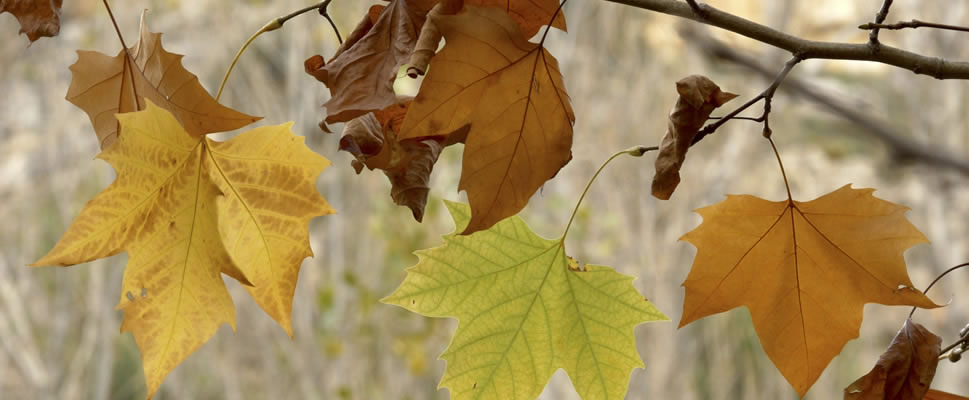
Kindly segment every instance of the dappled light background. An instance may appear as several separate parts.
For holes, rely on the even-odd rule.
[[[237,332],[225,326],[166,379],[156,399],[445,399],[448,391],[436,389],[445,364],[437,359],[457,325],[455,320],[426,318],[378,302],[402,281],[405,268],[417,262],[413,250],[437,245],[453,227],[440,200],[464,198],[456,192],[462,147],[446,149],[435,169],[424,224],[414,222],[408,209],[392,205],[387,179],[379,172],[352,173],[349,154],[337,151],[339,137],[318,130],[326,89],[303,71],[303,60],[314,54],[332,55],[338,45],[325,19],[309,13],[258,39],[243,57],[222,100],[241,111],[266,117],[259,125],[296,121],[293,130],[335,165],[323,172],[317,186],[339,214],[315,219],[310,226],[315,257],[304,262],[294,302],[293,340],[253,303],[237,283],[226,280],[238,308]],[[0,399],[140,399],[146,391],[139,353],[130,334],[119,334],[122,313],[116,310],[126,254],[68,268],[27,268],[54,244],[86,201],[113,181],[113,170],[95,157],[99,148],[86,114],[64,100],[77,48],[116,54],[120,46],[101,2],[90,0],[65,0],[60,37],[41,39],[29,47],[11,14],[0,15],[0,168]],[[678,238],[701,222],[691,210],[723,200],[726,193],[748,193],[774,200],[784,199],[784,186],[773,156],[756,123],[734,120],[690,151],[680,187],[669,202],[657,201],[649,193],[654,155],[618,159],[596,182],[569,235],[568,252],[582,262],[604,264],[638,277],[634,285],[673,320],[642,325],[634,331],[646,368],[632,372],[629,399],[796,399],[795,393],[763,353],[745,309],[732,310],[677,329],[683,301],[683,283],[696,249]],[[598,0],[581,0],[565,6],[570,33],[551,32],[546,46],[560,61],[577,117],[572,161],[534,197],[521,215],[543,236],[558,237],[582,188],[599,164],[617,149],[659,143],[676,96],[674,82],[689,74],[707,74],[724,89],[741,95],[728,109],[759,93],[769,82],[745,68],[709,58],[677,34],[682,20]],[[771,123],[797,199],[808,200],[847,184],[877,188],[878,197],[910,206],[909,219],[932,240],[905,253],[914,283],[922,289],[942,270],[969,259],[969,179],[957,173],[898,158],[864,129],[782,89],[775,99]],[[940,81],[872,63],[808,60],[791,73],[913,139],[969,159],[969,82]],[[241,42],[270,19],[307,5],[309,1],[117,0],[114,12],[130,46],[135,41],[141,9],[149,9],[150,29],[162,33],[167,50],[187,55],[183,62],[212,93]],[[797,35],[819,40],[864,41],[867,35],[855,27],[870,20],[882,2],[725,0],[711,2],[720,8]],[[869,370],[903,322],[909,308],[868,305],[860,340],[849,342],[808,394],[806,398],[840,398],[842,388]],[[955,273],[934,287],[930,297],[949,307],[916,313],[915,319],[951,343],[969,319],[969,273]],[[918,30],[881,33],[885,43],[958,61],[969,59],[965,33]],[[969,19],[969,2],[896,2],[888,21],[915,18],[964,26]],[[713,29],[701,29],[779,71],[788,55],[771,47]],[[969,364],[941,362],[934,388],[969,394]],[[350,32],[370,2],[334,0],[330,11],[344,35]],[[542,395],[542,399],[578,399],[565,373],[558,372]],[[414,90],[417,82],[401,81],[401,91]]]

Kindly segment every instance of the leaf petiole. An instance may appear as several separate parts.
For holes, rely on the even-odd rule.
[[[251,43],[259,36],[263,33],[273,31],[281,28],[285,22],[297,16],[313,10],[320,10],[321,15],[328,19],[336,34],[338,39],[342,43],[342,39],[340,34],[332,20],[325,11],[332,0],[324,0],[322,2],[302,8],[284,16],[278,17],[271,20],[251,36],[247,40],[238,51],[224,75],[215,99],[219,100],[230,75],[241,56]]]
[[[609,157],[598,169],[587,184],[576,205],[572,213],[561,239],[563,243],[575,218],[580,205],[581,205],[592,184],[605,167],[614,159],[624,154],[627,154],[634,157],[640,157],[646,153],[646,152],[658,150],[658,146],[650,146],[650,147],[639,145],[618,152]]]

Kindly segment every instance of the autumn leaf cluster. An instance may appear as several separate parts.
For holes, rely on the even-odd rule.
[[[669,318],[634,288],[632,278],[605,266],[585,264],[566,255],[566,238],[575,213],[558,239],[540,238],[516,213],[571,160],[574,113],[557,60],[544,46],[551,30],[567,30],[561,4],[553,0],[396,0],[371,6],[334,55],[306,58],[305,71],[330,91],[321,128],[344,122],[339,149],[354,155],[353,170],[381,170],[391,183],[391,199],[421,220],[430,190],[430,176],[442,151],[453,144],[465,144],[458,190],[466,192],[469,204],[446,202],[456,227],[440,247],[422,250],[398,289],[382,300],[426,316],[458,318],[458,329],[441,358],[448,362],[441,383],[457,399],[535,399],[556,370],[564,368],[582,399],[623,399],[632,369],[646,366],[635,346],[634,326]],[[129,255],[118,306],[125,314],[121,330],[132,333],[140,349],[150,398],[173,369],[208,340],[223,322],[235,327],[235,309],[222,275],[238,281],[270,317],[292,336],[290,316],[301,263],[311,255],[308,228],[310,219],[335,212],[316,189],[317,178],[330,162],[309,149],[288,124],[260,126],[218,143],[205,135],[246,127],[260,119],[221,105],[181,63],[181,56],[164,50],[159,33],[150,33],[143,13],[139,40],[114,56],[79,50],[66,99],[88,113],[103,159],[117,171],[117,180],[87,203],[58,242],[35,265],[73,265],[125,252]],[[809,202],[796,201],[787,186],[787,200],[770,201],[747,195],[729,195],[725,201],[697,210],[704,222],[681,238],[698,248],[696,258],[683,284],[686,292],[680,326],[739,307],[747,307],[766,354],[799,395],[803,396],[849,340],[858,337],[865,303],[938,308],[909,278],[903,252],[927,239],[905,216],[906,207],[873,196],[874,189],[855,189],[849,184]],[[941,339],[909,319],[873,370],[846,388],[845,399],[942,399],[956,396],[929,389],[941,352]],[[672,198],[688,151],[713,111],[736,97],[703,76],[691,75],[675,83],[677,95],[656,160],[652,194],[663,200]],[[57,34],[60,1],[31,3],[4,0],[0,12],[13,12],[30,40]],[[416,97],[398,96],[393,84],[404,76],[423,79]],[[614,154],[641,157],[651,148],[641,146]]]

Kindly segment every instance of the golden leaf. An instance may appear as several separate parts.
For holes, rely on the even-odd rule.
[[[797,392],[803,396],[847,341],[857,337],[862,321],[864,304],[909,305],[930,308],[937,306],[913,286],[907,273],[903,254],[905,249],[927,240],[903,215],[908,208],[873,197],[873,189],[856,189],[846,186],[809,202],[787,201],[773,202],[747,195],[730,195],[724,202],[698,210],[704,222],[681,239],[696,245],[698,252],[693,266],[684,284],[686,291],[681,327],[700,318],[742,306],[747,307],[766,353]]]
[[[121,330],[132,332],[142,354],[149,395],[155,392],[167,373],[208,340],[222,323],[235,324],[234,308],[219,272],[223,272],[243,282],[256,301],[291,334],[289,322],[293,291],[302,259],[311,254],[307,231],[309,219],[333,212],[315,189],[316,176],[330,163],[305,147],[303,140],[288,131],[291,124],[256,128],[223,143],[189,134],[173,115],[149,101],[144,111],[117,115],[123,132],[118,142],[98,155],[116,169],[118,179],[86,205],[54,248],[33,265],[72,265],[126,251],[130,254],[129,263],[125,271],[119,308],[126,314]]]

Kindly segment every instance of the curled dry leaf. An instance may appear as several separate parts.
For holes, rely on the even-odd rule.
[[[704,76],[692,75],[678,81],[676,85],[679,96],[671,113],[655,164],[656,172],[652,184],[652,194],[659,199],[668,200],[680,181],[679,171],[695,136],[702,127],[714,109],[721,106],[738,95],[724,92],[712,81]]]
[[[167,52],[162,46],[160,33],[153,33],[148,30],[145,11],[141,18],[141,29],[139,41],[129,52],[133,59],[129,60],[124,49],[115,57],[92,51],[78,51],[78,61],[70,67],[72,79],[66,98],[89,115],[102,149],[106,149],[117,140],[120,125],[114,114],[143,110],[146,98],[158,106],[171,112],[188,133],[196,137],[209,133],[233,130],[247,125],[260,119],[221,105],[201,86],[197,77],[182,66],[181,61],[182,55]]]
[[[392,184],[391,197],[396,204],[410,208],[416,220],[421,222],[429,190],[430,175],[444,145],[442,137],[400,140],[397,135],[411,100],[404,98],[401,102],[381,110],[353,119],[346,124],[343,136],[340,141],[340,149],[352,153],[356,159],[351,163],[359,174],[364,167],[382,170]]]
[[[731,195],[723,202],[697,210],[703,218],[702,224],[681,238],[697,246],[696,260],[683,286],[686,290],[681,327],[703,317],[743,306],[749,309],[755,329],[767,355],[802,397],[847,342],[858,336],[865,303],[916,306],[926,308],[939,307],[912,286],[903,256],[905,249],[928,240],[905,217],[906,207],[873,197],[871,189],[856,189],[846,186],[809,202],[787,200],[774,202],[747,195]]]
[[[941,338],[931,332],[921,325],[908,319],[896,335],[889,347],[881,356],[872,370],[844,389],[844,400],[922,400],[927,392],[935,374],[941,349]]]
[[[393,0],[379,15],[375,23],[371,19],[371,14],[366,15],[334,57],[329,63],[323,63],[320,56],[310,57],[304,65],[308,73],[328,87],[332,97],[323,105],[327,110],[326,123],[345,122],[369,112],[385,108],[395,103],[396,97],[393,86],[399,67],[407,62],[415,45],[423,19],[405,0]]]
[[[21,27],[20,32],[25,34],[32,43],[42,37],[52,37],[58,35],[60,26],[59,22],[62,4],[62,0],[0,0],[0,13],[8,12],[14,15],[18,21]]]

